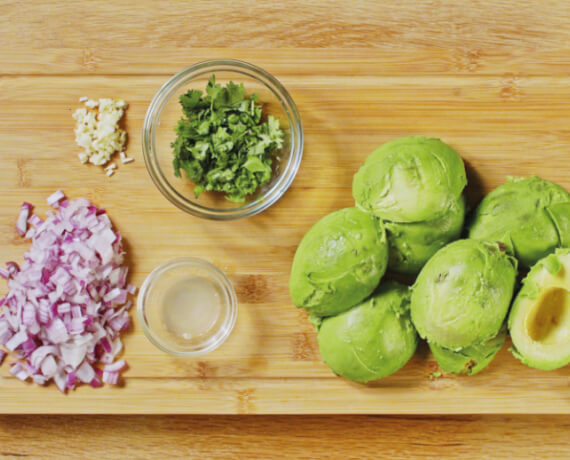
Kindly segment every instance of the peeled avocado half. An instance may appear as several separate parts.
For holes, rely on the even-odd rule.
[[[370,295],[375,289],[386,270],[388,257],[388,246],[384,227],[380,220],[353,207],[336,211],[322,218],[308,231],[298,246],[292,266],[290,280],[290,293],[294,304],[299,307],[305,307],[310,314],[318,316],[328,316],[337,314],[355,305]]]
[[[469,227],[469,237],[475,239],[502,242],[515,257],[526,267],[530,267],[543,257],[553,252],[556,248],[570,245],[570,194],[560,186],[538,177],[532,177],[527,179],[510,178],[508,182],[500,186],[486,195],[474,212]]]
[[[454,351],[444,348],[432,343],[428,344],[435,358],[441,369],[447,372],[458,374],[474,375],[487,367],[504,344],[508,332],[505,324],[496,336],[485,342],[464,348],[459,351]]]
[[[358,207],[387,221],[398,222],[416,222],[433,220],[445,214],[459,198],[467,182],[463,161],[457,152],[439,139],[416,136],[396,139],[380,146],[368,158],[353,178],[353,195]]]
[[[411,312],[412,321],[421,337],[427,339],[429,343],[455,351],[483,343],[491,339],[497,335],[506,317],[512,299],[517,273],[517,261],[501,250],[499,244],[468,239],[453,242],[438,251],[426,264],[421,271],[412,289]]]
[[[539,261],[530,271],[523,281],[523,285],[514,302],[508,320],[509,329],[513,344],[512,353],[525,364],[538,369],[549,370],[560,368],[570,363],[570,249],[560,249]]]
[[[450,207],[443,215],[436,219],[427,221],[407,223],[398,223],[386,221],[385,223],[389,247],[389,257],[388,268],[394,272],[411,275],[417,275],[426,262],[440,249],[450,242],[459,238],[463,227],[465,212],[465,199],[463,195],[453,202]]]
[[[409,303],[410,297],[409,288],[395,282],[388,281],[381,284],[375,294],[365,301],[345,312],[333,317],[325,318],[319,323],[318,341],[322,358],[335,374],[360,382],[366,382],[386,377],[404,366],[414,353],[418,342],[417,335],[409,317]]]

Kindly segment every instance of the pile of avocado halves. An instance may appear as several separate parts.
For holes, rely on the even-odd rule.
[[[540,178],[513,178],[488,194],[471,214],[465,227],[466,205],[463,192],[467,182],[463,160],[452,148],[438,139],[419,137],[406,137],[384,144],[371,154],[353,178],[353,191],[356,207],[338,210],[324,217],[311,228],[299,244],[291,270],[290,293],[295,305],[306,309],[318,331],[318,341],[323,361],[337,374],[355,381],[366,382],[388,376],[404,366],[415,352],[419,336],[426,340],[441,369],[446,372],[472,375],[487,367],[504,343],[508,328],[513,342],[512,353],[526,365],[545,370],[560,368],[570,362],[570,203],[570,194],[558,185]],[[393,281],[381,281],[387,271],[416,277],[412,287]],[[516,295],[518,268],[530,269]]]

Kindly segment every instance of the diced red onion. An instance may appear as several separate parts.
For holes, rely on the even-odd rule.
[[[87,351],[87,345],[76,345],[74,342],[64,344],[60,347],[61,355],[63,363],[71,369],[75,370],[83,361],[86,355]]]
[[[130,319],[128,315],[123,315],[125,316],[115,317],[117,318],[112,318],[109,323],[112,328],[117,332],[128,330],[130,326]]]
[[[84,361],[78,368],[76,372],[76,375],[79,380],[84,383],[90,383],[95,377],[95,372],[92,367],[88,362]]]
[[[36,309],[33,304],[29,303],[27,303],[23,306],[22,315],[22,322],[24,326],[32,326],[37,323],[36,316]]]
[[[127,363],[123,360],[119,360],[115,362],[104,366],[104,372],[119,372],[125,368]]]
[[[29,372],[20,362],[16,362],[11,368],[9,372],[17,378],[23,381],[30,377],[31,374]]]
[[[66,385],[68,389],[69,388],[73,389],[75,386],[76,381],[76,377],[75,372],[72,371],[67,374],[67,381]]]
[[[50,378],[51,378],[56,374],[58,370],[56,361],[52,355],[48,355],[43,361],[40,367],[42,374],[49,379]]]
[[[84,322],[82,318],[72,318],[68,330],[70,334],[74,335],[78,335],[83,333],[84,329]]]
[[[21,344],[21,350],[24,354],[26,356],[33,352],[37,347],[37,345],[34,339],[30,338],[29,337],[23,344]]]
[[[57,208],[58,206],[58,202],[64,198],[64,194],[62,190],[58,190],[48,197],[47,200],[48,205],[53,206],[51,207]]]
[[[43,362],[48,355],[53,354],[59,354],[59,350],[56,346],[48,345],[44,345],[35,349],[33,353],[29,357],[28,362],[36,369],[40,368]]]
[[[57,314],[61,316],[67,313],[71,312],[71,304],[68,302],[61,302],[57,307]]]
[[[136,287],[125,283],[128,270],[124,263],[121,235],[113,230],[110,220],[103,209],[98,209],[86,199],[67,200],[60,190],[48,197],[48,204],[56,210],[48,212],[45,221],[31,212],[33,206],[26,202],[21,207],[17,225],[18,233],[32,240],[32,246],[25,255],[21,270],[15,262],[8,262],[5,268],[0,268],[0,277],[8,280],[9,292],[0,302],[0,344],[14,353],[15,358],[10,373],[21,380],[31,379],[41,385],[53,380],[61,392],[75,388],[79,381],[98,388],[102,383],[117,384],[122,371],[126,369],[125,360],[115,361],[122,348],[119,332],[129,328],[130,320],[128,312],[132,302],[127,302],[127,295],[136,293]],[[6,355],[6,351],[0,350],[0,364]],[[96,366],[104,363],[104,371]]]
[[[7,321],[3,320],[0,320],[0,343],[4,344],[7,343],[10,338],[14,335]]]
[[[103,297],[103,301],[106,302],[110,302],[121,295],[121,289],[119,288],[115,288],[109,292]]]
[[[40,302],[38,309],[38,316],[39,322],[43,324],[47,324],[50,320],[50,312],[51,310],[50,306],[49,301],[45,301],[47,302]]]
[[[9,274],[9,277],[12,278],[21,270],[16,262],[11,261],[6,263],[6,268]]]
[[[33,207],[30,203],[24,202],[21,206],[19,215],[17,221],[16,227],[17,231],[20,236],[24,236],[27,230],[28,218],[30,214]]]
[[[31,375],[31,377],[34,382],[35,383],[39,385],[44,385],[48,382],[48,378],[40,374],[35,374]]]
[[[66,327],[63,321],[59,318],[55,318],[47,328],[46,331],[47,333],[47,337],[51,343],[59,344],[65,342],[69,339],[69,335]]]
[[[103,372],[102,381],[105,383],[112,385],[116,385],[118,382],[120,374],[117,372],[109,372],[105,371]]]
[[[28,219],[28,224],[33,226],[37,228],[38,227],[43,223],[42,219],[37,215],[35,214],[31,214],[31,215]]]
[[[55,383],[59,390],[64,394],[67,388],[67,377],[65,371],[62,369],[53,376],[53,379]]]
[[[28,336],[26,332],[22,330],[17,333],[13,336],[4,344],[3,344],[8,350],[13,351],[21,345],[28,340]]]

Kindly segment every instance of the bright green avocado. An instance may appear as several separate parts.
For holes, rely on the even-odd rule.
[[[517,263],[515,259],[504,252],[499,244],[469,239],[454,241],[438,251],[426,264],[421,271],[412,289],[411,314],[412,320],[420,336],[429,342],[454,351],[486,342],[497,335],[505,319],[512,299],[517,273]]]
[[[318,343],[323,360],[336,374],[358,382],[366,382],[386,377],[404,366],[414,353],[417,345],[418,338],[409,316],[409,288],[392,281],[388,281],[381,284],[373,296],[349,310],[336,316],[322,319],[318,334]]]
[[[353,195],[358,207],[385,220],[393,222],[417,222],[434,220],[446,213],[458,200],[467,182],[463,161],[457,152],[439,139],[416,136],[396,139],[381,146],[369,155],[364,164],[355,175],[353,181]]]
[[[398,273],[413,275],[417,275],[426,262],[440,249],[450,242],[459,238],[463,227],[465,212],[465,198],[461,195],[442,216],[433,220],[410,223],[404,223],[384,222],[390,249],[389,256],[388,269]]]
[[[558,247],[568,246],[570,242],[570,194],[563,188],[553,183],[535,176],[527,179],[510,178],[508,182],[498,187],[485,196],[474,212],[469,228],[469,237],[482,240],[502,242],[515,257],[526,267],[532,266],[540,259],[551,253]]]
[[[435,344],[429,344],[431,350],[435,358],[441,369],[447,372],[458,374],[474,375],[487,367],[504,344],[506,337],[507,329],[504,325],[495,337],[485,342],[464,348],[459,351],[453,351],[439,346]]]
[[[530,271],[523,281],[523,285],[514,302],[508,320],[509,329],[513,344],[512,353],[525,364],[538,369],[550,370],[559,368],[570,364],[570,248],[558,249],[552,254],[539,261]]]
[[[353,207],[336,211],[322,218],[304,236],[297,249],[292,266],[290,280],[290,293],[294,304],[299,307],[305,307],[310,314],[320,316],[329,316],[337,314],[355,305],[370,295],[375,289],[386,270],[388,257],[388,246],[384,227],[380,220]]]

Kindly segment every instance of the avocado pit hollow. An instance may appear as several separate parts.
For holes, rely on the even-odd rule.
[[[534,308],[529,313],[526,319],[525,324],[528,336],[533,340],[539,342],[546,340],[557,328],[561,326],[561,320],[566,310],[570,310],[570,292],[566,289],[562,287],[550,287],[543,291],[537,301]]]

